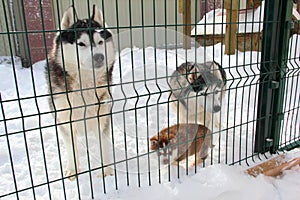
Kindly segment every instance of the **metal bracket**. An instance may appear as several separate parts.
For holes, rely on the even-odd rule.
[[[269,147],[273,146],[273,139],[269,138],[266,138],[266,146]]]
[[[279,81],[271,81],[270,85],[270,89],[278,89],[279,87]]]
[[[277,119],[278,121],[282,121],[284,118],[284,113],[278,113],[277,115]]]
[[[292,21],[287,21],[286,24],[287,22],[286,28],[289,29],[294,29],[294,22]]]

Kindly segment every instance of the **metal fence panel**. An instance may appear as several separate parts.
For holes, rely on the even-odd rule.
[[[0,33],[9,43],[9,57],[0,58],[0,111],[0,175],[3,180],[0,190],[0,198],[7,199],[45,199],[96,198],[107,192],[132,185],[143,186],[174,180],[207,166],[222,163],[230,165],[239,164],[247,166],[270,156],[267,152],[276,153],[299,145],[300,134],[299,129],[299,78],[300,54],[299,35],[290,35],[292,1],[283,0],[273,1],[226,1],[226,12],[214,5],[212,10],[207,10],[203,19],[198,19],[203,9],[209,7],[207,2],[189,1],[135,1],[52,1],[58,29],[39,31],[45,44],[46,60],[31,64],[29,68],[24,69],[20,58],[16,57],[9,39],[11,32],[1,29]],[[100,25],[101,19],[93,3],[98,4],[108,26],[99,27],[93,23],[81,22],[83,27],[70,27],[77,17],[71,8],[65,12],[69,5],[73,5],[80,19],[89,16]],[[1,1],[1,23],[9,27],[7,1]],[[58,34],[53,50],[47,51],[46,33]],[[182,30],[192,27],[191,37],[183,35]],[[182,12],[185,18],[191,17],[191,24],[183,24]],[[24,34],[25,40],[28,33],[25,28],[12,34]],[[183,41],[191,41],[190,49],[184,48]],[[233,50],[233,55],[224,54],[226,49]],[[21,2],[17,10],[25,10]],[[41,10],[43,1],[37,1]],[[42,28],[45,22],[41,14]],[[113,176],[102,177],[110,172]],[[112,40],[116,44],[113,52]]]

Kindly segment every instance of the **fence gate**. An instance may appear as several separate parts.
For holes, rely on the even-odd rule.
[[[297,58],[295,54],[292,54],[293,40],[289,44],[290,30],[293,26],[292,15],[292,11],[293,5],[292,1],[273,2],[266,2],[264,24],[262,57],[262,61],[260,73],[260,88],[257,121],[256,141],[255,148],[256,152],[263,152],[270,151],[274,154],[281,146],[281,148],[288,144],[292,145],[293,141],[296,142],[299,137],[299,121],[294,113],[297,112],[297,99],[296,97],[298,80],[294,70],[298,70],[299,64],[296,63]],[[286,128],[290,125],[289,129]],[[292,115],[292,119],[289,117]]]
[[[2,0],[0,4],[0,38],[5,48],[0,50],[0,199],[75,199],[106,198],[105,194],[121,188],[125,190],[129,186],[147,186],[175,180],[191,173],[197,173],[201,168],[220,163],[230,165],[238,164],[248,166],[279,153],[283,153],[300,145],[300,76],[300,16],[293,0],[217,0],[213,1],[181,0],[139,0],[63,1],[59,0],[32,1],[28,0],[8,1]],[[79,27],[70,25],[78,19],[95,19],[93,24],[82,20]],[[21,55],[28,60],[29,68],[23,68]],[[105,22],[100,26],[102,18],[93,4],[97,5]],[[51,40],[58,35],[53,49]],[[109,172],[114,176],[102,177]]]

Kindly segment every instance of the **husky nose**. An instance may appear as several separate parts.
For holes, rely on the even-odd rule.
[[[93,56],[94,62],[95,60],[95,65],[96,67],[100,67],[104,60],[104,55],[102,54],[96,54]]]
[[[221,110],[221,106],[214,106],[213,109],[214,112],[219,112]]]

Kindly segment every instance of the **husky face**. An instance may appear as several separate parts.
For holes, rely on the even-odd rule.
[[[198,64],[187,62],[179,66],[172,76],[171,81],[172,93],[183,105],[187,109],[189,113],[195,113],[195,108],[203,109],[208,112],[213,113],[219,112],[221,109],[221,102],[225,84],[226,79],[226,75],[223,69],[217,63],[213,62],[207,62],[202,64]]]
[[[69,68],[71,67],[74,69],[65,69],[68,70],[78,70],[78,68],[86,69],[103,70],[107,71],[106,66],[111,66],[114,61],[115,57],[115,53],[113,41],[112,37],[112,33],[107,29],[103,29],[103,20],[101,11],[94,7],[92,16],[88,19],[78,19],[75,10],[71,6],[64,14],[61,23],[61,27],[62,31],[58,35],[56,40],[57,52],[57,62],[61,64],[66,63],[65,67]]]
[[[160,136],[159,140],[157,136],[152,137],[150,140],[151,144],[150,149],[156,151],[157,151],[157,156],[159,157],[160,161],[160,163],[166,165],[171,163],[177,159],[178,159],[179,156],[178,153],[175,143],[175,137],[172,133],[168,138],[168,135],[164,134],[166,135],[160,135]]]
[[[194,64],[190,69],[188,77],[188,80],[192,89],[190,91],[190,96],[197,96],[197,101],[198,105],[205,107],[207,112],[214,113],[219,112],[221,109],[222,94],[222,90],[225,84],[223,80],[222,74],[220,73],[218,64],[214,62],[209,62],[202,64]]]

